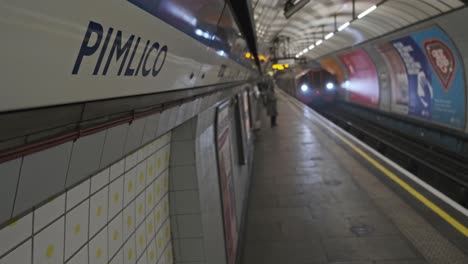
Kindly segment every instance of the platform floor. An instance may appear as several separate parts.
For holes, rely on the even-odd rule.
[[[243,251],[242,264],[320,264],[324,263],[347,264],[412,264],[435,263],[468,263],[468,258],[460,249],[452,244],[397,195],[373,175],[366,167],[347,152],[313,122],[302,114],[285,95],[280,94],[278,104],[279,110],[278,127],[270,128],[268,118],[262,112],[262,128],[258,131],[256,145],[255,164],[246,223],[246,233]]]

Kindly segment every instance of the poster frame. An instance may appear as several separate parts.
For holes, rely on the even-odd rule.
[[[234,177],[233,168],[234,164],[232,158],[231,145],[232,141],[228,142],[230,165],[231,166],[230,173],[230,180],[232,180],[228,194],[231,199],[229,204],[227,204],[225,197],[226,193],[223,187],[223,176],[222,168],[220,165],[220,149],[224,146],[220,146],[219,138],[220,128],[220,112],[227,110],[227,121],[225,121],[228,139],[230,139],[231,127],[231,123],[230,108],[232,104],[232,98],[221,102],[216,108],[214,122],[214,140],[216,151],[216,161],[218,176],[219,191],[221,203],[221,212],[223,227],[223,232],[226,255],[226,264],[235,264],[238,251],[238,240],[237,215],[233,177]],[[230,220],[231,225],[230,227],[234,226],[236,234],[235,237],[235,241],[230,241],[229,237],[227,221]],[[230,219],[227,219],[226,212],[228,205],[229,207],[232,213]],[[234,248],[232,253],[230,251],[230,245]]]

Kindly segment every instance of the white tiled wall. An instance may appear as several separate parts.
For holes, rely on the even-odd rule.
[[[171,227],[169,218],[168,179],[171,134],[168,133],[153,141],[68,191],[0,230],[0,264],[109,264],[173,264]]]
[[[170,164],[171,184],[170,188],[171,202],[171,221],[173,225],[174,243],[174,249],[176,256],[176,263],[205,263],[205,250],[203,239],[203,232],[201,222],[202,216],[200,210],[200,203],[195,161],[195,151],[194,147],[195,143],[196,119],[192,119],[173,130],[172,143],[172,149],[173,157]],[[207,248],[206,250],[218,250],[215,248]],[[218,192],[212,195],[218,195]]]

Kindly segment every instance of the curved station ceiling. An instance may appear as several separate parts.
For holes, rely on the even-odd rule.
[[[287,55],[299,57],[316,58],[344,48],[352,46],[407,26],[464,6],[463,1],[457,0],[346,0],[311,0],[298,11],[287,19],[284,15],[284,7],[287,0],[251,0],[256,26],[257,40],[259,47],[264,50],[272,46],[274,41],[287,40]],[[293,2],[301,2],[297,0]]]

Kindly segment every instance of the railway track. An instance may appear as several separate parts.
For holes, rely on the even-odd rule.
[[[375,123],[360,119],[360,118],[335,106],[313,108],[325,117],[349,132],[395,162],[466,208],[468,208],[468,159],[462,156],[426,142],[407,136]]]

